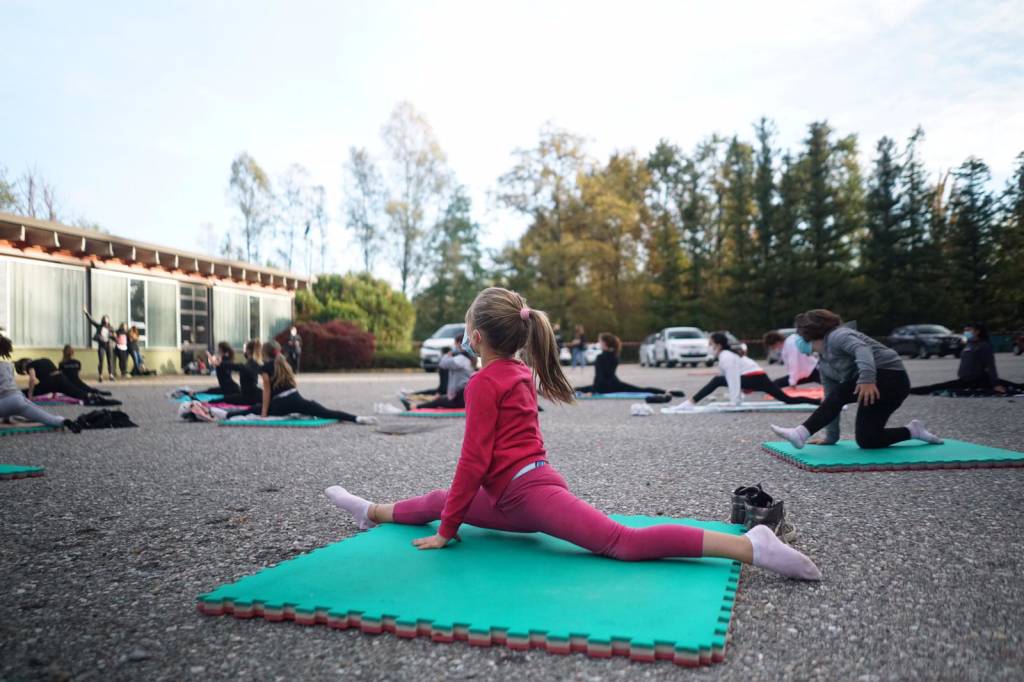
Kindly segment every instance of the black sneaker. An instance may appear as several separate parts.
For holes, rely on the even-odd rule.
[[[79,434],[82,429],[79,423],[76,421],[68,419],[65,419],[63,423],[63,427],[75,434]]]
[[[672,397],[682,398],[686,397],[686,395],[685,391],[681,390],[672,390],[668,392]]]
[[[753,486],[741,486],[734,491],[732,498],[732,507],[730,519],[730,523],[741,524],[745,524],[746,516],[746,508],[749,498],[756,495],[765,495],[760,484]]]
[[[763,498],[758,499],[754,498],[748,502],[744,524],[748,530],[757,525],[764,525],[771,529],[775,535],[785,542],[791,542],[795,536],[795,528],[786,520],[785,515],[784,500],[774,500],[765,493]]]
[[[668,403],[672,401],[672,396],[668,394],[653,394],[645,397],[645,402],[650,404],[659,403]]]

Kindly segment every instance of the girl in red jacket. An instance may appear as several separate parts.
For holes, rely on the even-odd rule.
[[[572,403],[574,392],[560,366],[555,338],[545,313],[530,309],[519,294],[498,287],[481,291],[467,312],[465,339],[469,354],[480,354],[484,367],[471,378],[465,390],[466,426],[463,446],[451,487],[391,504],[374,504],[335,485],[325,491],[335,505],[352,513],[362,530],[383,522],[419,525],[441,520],[437,533],[412,542],[419,549],[440,549],[456,538],[461,523],[511,532],[542,532],[611,558],[633,561],[672,557],[724,557],[760,566],[789,577],[811,580],[820,580],[820,572],[810,559],[780,541],[768,527],[759,524],[741,537],[672,523],[642,528],[625,527],[573,495],[547,457],[539,427],[536,382],[543,396],[555,402]]]

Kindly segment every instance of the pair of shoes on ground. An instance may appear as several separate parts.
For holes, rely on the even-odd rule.
[[[785,542],[791,542],[796,536],[796,528],[786,520],[783,500],[776,500],[762,488],[761,483],[754,486],[742,486],[737,488],[732,495],[732,505],[730,519],[730,523],[741,524],[748,530],[758,525],[765,525],[781,539]]]
[[[679,390],[672,390],[667,393],[651,395],[645,398],[645,402],[651,404],[667,403],[671,402],[673,398],[685,398],[685,391]]]

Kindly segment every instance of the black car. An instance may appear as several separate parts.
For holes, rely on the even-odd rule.
[[[928,358],[935,354],[941,357],[951,354],[959,358],[965,342],[962,336],[954,333],[944,326],[931,324],[919,324],[900,327],[894,330],[888,338],[888,345],[900,354],[912,357]]]

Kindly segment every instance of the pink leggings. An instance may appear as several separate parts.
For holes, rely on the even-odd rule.
[[[665,524],[643,528],[633,528],[622,525],[573,495],[559,473],[549,464],[513,480],[495,504],[482,488],[476,493],[463,522],[479,527],[512,532],[542,532],[569,542],[595,553],[626,561],[635,561],[671,557],[698,557],[702,555],[703,531],[697,528],[673,524]],[[435,490],[427,494],[398,502],[394,505],[393,518],[397,524],[422,525],[439,519],[446,501],[447,490]]]

